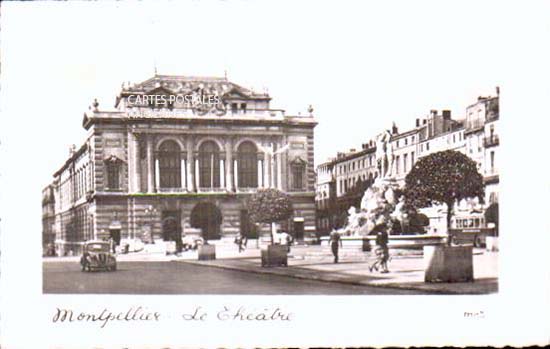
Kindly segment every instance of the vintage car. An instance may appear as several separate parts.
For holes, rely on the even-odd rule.
[[[113,271],[117,269],[116,257],[111,251],[111,246],[109,242],[105,241],[89,241],[84,243],[83,248],[83,254],[80,260],[82,271],[102,270]]]
[[[204,244],[204,240],[202,237],[198,236],[189,235],[185,235],[182,239],[183,246],[183,250],[185,251],[190,250],[196,250],[199,246]]]

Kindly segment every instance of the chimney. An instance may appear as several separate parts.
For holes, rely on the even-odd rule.
[[[368,148],[368,147],[367,143],[363,143],[362,145],[362,149],[364,150]]]
[[[355,153],[356,151],[356,149],[355,148],[351,148],[350,151],[350,153]]]
[[[496,94],[498,97],[500,93],[500,89],[499,86],[496,86]]]
[[[430,111],[431,116],[433,117],[437,116],[437,110],[433,109]]]
[[[419,127],[420,125],[420,119],[418,118],[416,118],[416,127]]]
[[[395,123],[395,121],[392,125],[392,134],[396,134],[398,133],[398,129]]]
[[[444,110],[442,111],[443,119],[448,120],[452,119],[451,118],[451,111],[449,110]]]

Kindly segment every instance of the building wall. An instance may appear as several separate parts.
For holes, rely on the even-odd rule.
[[[477,162],[479,171],[484,177],[486,206],[492,202],[498,201],[498,184],[499,180],[498,165],[499,131],[498,122],[499,118],[498,97],[479,97],[478,101],[466,108],[466,118],[462,121],[453,120],[450,116],[450,111],[444,111],[440,115],[433,109],[425,119],[416,119],[416,128],[399,134],[395,125],[390,143],[394,158],[392,172],[399,185],[404,186],[406,176],[418,159],[433,153],[446,150],[453,150],[461,152]],[[317,194],[326,191],[327,179],[332,176],[336,191],[333,198],[342,197],[356,180],[366,174],[378,174],[374,158],[372,166],[362,167],[354,167],[354,163],[360,162],[366,155],[362,152],[351,151],[347,153],[338,153],[337,157],[328,162],[324,163],[317,169],[318,173]],[[436,230],[441,231],[445,222],[440,216],[443,211],[443,207],[436,207],[426,211]],[[333,199],[329,197],[323,200],[317,199],[317,206],[318,214],[328,217],[322,205],[323,201]],[[374,157],[374,147],[373,154],[368,156]]]
[[[127,105],[124,93],[131,93],[124,88],[115,112],[100,111],[97,106],[84,117],[84,126],[90,132],[86,141],[78,150],[73,149],[69,158],[55,175],[52,184],[55,206],[44,206],[44,217],[53,209],[57,244],[62,254],[79,253],[82,242],[89,239],[108,237],[111,230],[120,228],[121,238],[137,238],[151,226],[154,237],[162,238],[162,214],[166,211],[178,212],[183,233],[200,234],[200,230],[190,226],[190,215],[196,204],[205,201],[213,203],[221,212],[223,217],[220,229],[223,238],[230,238],[240,232],[241,211],[245,210],[246,199],[259,188],[273,187],[291,194],[295,214],[287,224],[287,229],[293,230],[293,219],[303,222],[306,238],[315,234],[315,215],[314,128],[316,124],[312,116],[285,116],[282,110],[269,109],[269,98],[243,89],[244,95],[233,97],[229,104],[238,103],[238,110],[228,109],[224,115],[210,114],[199,116],[193,111],[185,109],[177,110],[181,115],[166,117],[166,113],[174,111],[160,108],[136,108],[152,116],[134,117],[135,109]],[[201,143],[211,141],[219,146],[220,188],[201,187],[197,175]],[[160,147],[167,140],[175,141],[179,146],[181,163],[180,188],[160,187],[161,171],[159,163]],[[256,146],[257,154],[256,160],[258,183],[251,188],[238,186],[241,162],[237,161],[239,145],[244,142],[250,142]],[[160,83],[169,87],[172,82],[197,84],[197,80],[167,76],[168,82],[156,77],[143,83],[142,86]],[[229,84],[225,79],[212,79],[205,84]],[[269,227],[260,227],[260,232],[269,233]],[[111,184],[109,178],[109,168],[119,170],[111,172]]]

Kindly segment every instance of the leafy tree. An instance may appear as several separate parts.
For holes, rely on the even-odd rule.
[[[291,217],[293,213],[292,203],[288,195],[276,189],[270,188],[268,189],[260,189],[249,198],[246,204],[251,220],[256,223],[270,223],[272,228],[271,237],[271,243],[273,243],[275,231],[275,222],[285,220]]]
[[[412,169],[405,178],[405,194],[406,202],[416,208],[428,207],[434,204],[441,204],[443,203],[447,205],[447,229],[449,228],[455,202],[468,198],[478,197],[481,202],[483,202],[484,194],[484,187],[482,175],[478,173],[476,163],[465,155],[459,152],[451,150],[448,150],[431,154],[418,160]]]

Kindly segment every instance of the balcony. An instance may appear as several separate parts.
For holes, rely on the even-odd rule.
[[[184,188],[159,188],[156,190],[160,193],[183,193],[188,191]]]
[[[485,148],[487,148],[500,145],[499,144],[499,137],[496,135],[492,135],[494,136],[486,137],[484,138],[483,143]]]
[[[226,188],[219,188],[203,187],[199,187],[198,190],[199,193],[222,193],[226,192]]]

